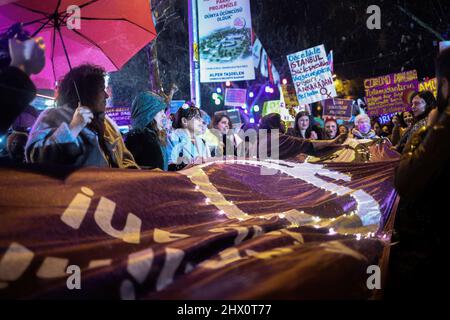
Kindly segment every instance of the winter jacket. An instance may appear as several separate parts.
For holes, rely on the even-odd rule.
[[[168,161],[166,151],[166,147],[161,145],[158,135],[155,131],[149,128],[143,128],[130,131],[127,136],[125,142],[127,148],[132,153],[137,164],[143,169],[153,169],[158,168],[165,171],[168,171]]]
[[[105,117],[104,121],[105,127],[104,134],[106,153],[103,150],[100,145],[97,133],[87,127],[85,127],[75,139],[72,135],[69,126],[74,113],[74,110],[66,106],[55,108],[47,109],[38,118],[30,133],[26,148],[26,162],[32,163],[67,165],[78,167],[85,167],[89,166],[100,167],[133,168],[139,168],[132,155],[125,146],[121,135],[115,123],[110,118]]]
[[[0,113],[0,134],[6,132],[16,119],[29,105],[34,99],[36,95],[36,87],[25,72],[15,67],[8,67],[0,71],[0,96],[1,100]]]
[[[450,139],[450,105],[433,127],[423,127],[411,136],[403,154],[396,172],[395,185],[401,199],[395,223],[396,236],[393,241],[399,243],[391,250],[393,282],[398,282],[397,287],[409,295],[417,296],[424,293],[431,294],[441,292],[433,290],[436,287],[447,288],[449,283],[447,266],[442,260],[447,251],[450,244],[450,234],[448,230],[450,219],[448,212],[448,189],[447,185],[450,180],[450,150],[447,146]]]
[[[379,139],[379,136],[377,136],[374,130],[370,130],[368,133],[364,134],[359,131],[360,130],[354,129],[352,130],[352,134],[353,134],[355,139],[359,140],[374,139]]]
[[[402,136],[400,140],[396,146],[396,148],[399,153],[403,153],[405,146],[409,143],[411,138],[422,128],[426,126],[428,121],[428,117],[426,117],[416,122],[411,128],[406,130]]]
[[[195,143],[192,143],[191,139],[186,129],[177,129],[171,133],[168,140],[167,153],[169,161],[169,164],[182,165],[187,165],[193,163],[199,158],[203,158],[205,160],[211,157],[210,150],[205,141],[199,136],[195,136]]]

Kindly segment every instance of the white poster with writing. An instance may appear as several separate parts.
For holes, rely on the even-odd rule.
[[[293,54],[287,56],[290,69],[295,88],[298,98],[300,104],[308,104],[336,97],[337,95],[329,63],[327,57],[324,45],[315,47]]]

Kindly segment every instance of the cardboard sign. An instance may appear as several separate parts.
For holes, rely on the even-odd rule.
[[[274,113],[281,114],[281,108],[280,110],[281,101],[279,100],[275,100],[271,101],[268,101],[264,102],[262,115],[263,117],[269,114]]]
[[[429,91],[433,93],[436,98],[437,98],[437,78],[435,78],[419,83],[419,91]]]
[[[405,111],[408,106],[407,101],[404,101],[404,96],[407,96],[409,92],[419,91],[419,84],[416,70],[376,77],[364,80],[364,84],[369,116],[378,116],[384,114],[388,114]]]
[[[307,104],[333,98],[337,96],[331,70],[327,57],[324,45],[315,47],[293,54],[287,56],[292,77],[298,100],[300,104]]]
[[[323,117],[332,117],[346,121],[348,121],[352,118],[353,104],[353,100],[343,99],[333,98],[335,99],[328,99],[323,102]]]
[[[109,117],[115,121],[118,126],[130,126],[131,124],[131,111],[130,107],[110,107],[106,108],[106,113]]]
[[[294,108],[299,106],[300,105],[296,94],[295,87],[292,85],[286,84],[288,85],[282,85],[282,95],[283,93],[284,102],[287,108]]]
[[[245,89],[231,89],[227,88],[225,94],[225,106],[236,107],[241,107],[245,105],[247,100],[247,90]]]

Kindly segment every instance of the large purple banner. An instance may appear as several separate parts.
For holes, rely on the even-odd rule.
[[[397,160],[396,155],[378,150],[387,146],[373,144],[374,152],[378,154],[372,161],[356,162],[359,157],[342,155],[355,161],[343,163],[321,162],[311,163],[293,159],[286,161],[267,161],[241,160],[227,163],[219,161],[196,166],[178,173],[109,169],[82,169],[77,171],[35,168],[0,168],[2,179],[0,185],[0,299],[30,298],[187,299],[251,299],[372,298],[375,292],[366,286],[368,266],[383,266],[390,243],[387,222],[395,211],[396,193],[392,182]],[[273,170],[273,175],[261,175],[262,167]],[[348,148],[347,153],[356,152]]]

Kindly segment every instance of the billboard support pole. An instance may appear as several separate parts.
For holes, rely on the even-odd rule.
[[[197,0],[188,0],[188,9],[189,31],[189,44],[190,66],[190,81],[191,101],[193,101],[197,107],[201,106],[200,80],[199,51],[198,46],[199,42],[198,31],[198,19]]]

